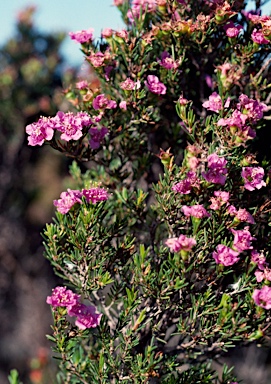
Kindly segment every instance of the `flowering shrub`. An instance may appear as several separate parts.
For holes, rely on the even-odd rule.
[[[100,77],[101,89],[91,90],[85,82],[68,91],[68,95],[79,109],[77,114],[59,112],[54,118],[43,118],[26,128],[30,145],[41,145],[46,142],[59,151],[81,162],[86,162],[87,171],[83,174],[75,160],[70,170],[78,189],[69,189],[53,202],[57,208],[55,220],[43,231],[46,256],[66,285],[74,288],[57,287],[46,301],[51,305],[54,318],[53,333],[49,337],[60,360],[60,382],[83,383],[228,383],[237,379],[225,365],[221,379],[208,364],[234,345],[255,340],[261,341],[268,333],[269,311],[271,304],[268,262],[270,258],[270,159],[258,152],[259,144],[258,133],[267,126],[270,52],[271,18],[244,11],[244,1],[169,0],[115,1],[128,27],[122,31],[104,30],[101,44],[93,44],[91,29],[70,35],[79,42],[86,59]],[[92,306],[78,302],[85,299]],[[87,90],[91,96],[84,98]]]

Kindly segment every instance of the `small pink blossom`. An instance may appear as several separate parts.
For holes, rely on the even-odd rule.
[[[90,147],[93,149],[97,149],[100,147],[101,143],[104,138],[108,133],[108,129],[104,126],[99,129],[98,127],[92,127],[89,129],[90,139]]]
[[[65,214],[69,212],[69,211],[76,203],[80,203],[81,205],[82,201],[81,199],[82,197],[82,193],[78,190],[74,190],[68,189],[67,192],[62,192],[60,195],[60,199],[52,201],[57,208],[57,211],[61,213],[61,214]]]
[[[95,52],[97,53],[93,53],[89,56],[87,58],[93,66],[93,67],[97,68],[102,66],[105,65],[106,57],[102,52]]]
[[[68,315],[71,316],[76,316],[76,319],[75,324],[79,329],[83,330],[87,328],[93,328],[97,327],[100,323],[100,321],[102,314],[96,313],[96,308],[93,306],[88,306],[84,304],[77,302],[76,305],[75,305],[68,309]]]
[[[111,100],[104,95],[105,94],[101,94],[97,96],[94,99],[92,104],[94,109],[96,110],[109,109],[113,109],[117,107],[117,103],[115,101]]]
[[[243,29],[242,26],[238,25],[237,26],[231,21],[230,21],[224,26],[225,32],[226,30],[226,35],[231,38],[237,37],[240,31]]]
[[[161,60],[158,60],[158,63],[163,67],[166,69],[170,70],[173,69],[177,69],[179,65],[179,63],[178,61],[174,61],[173,59],[168,52],[167,53],[166,51],[161,54]]]
[[[153,75],[148,75],[147,77],[147,81],[145,81],[145,84],[149,90],[149,91],[158,95],[162,94],[166,94],[166,90],[167,90],[166,86],[161,82],[160,81],[158,77]]]
[[[252,250],[251,255],[251,262],[256,263],[258,267],[260,270],[264,270],[267,265],[266,259],[263,253],[260,253],[256,250]]]
[[[236,213],[235,215],[236,219],[242,222],[247,222],[251,224],[255,224],[255,221],[253,217],[246,209],[242,209],[240,208]]]
[[[213,254],[213,259],[214,257],[216,263],[219,264],[221,264],[225,266],[229,266],[234,264],[239,261],[239,252],[237,252],[226,246],[221,244],[220,243],[217,247],[217,252],[214,251]]]
[[[196,245],[196,240],[193,238],[188,238],[188,237],[184,235],[181,235],[177,238],[169,238],[165,243],[170,249],[171,251],[176,253],[182,250],[185,251],[191,251],[192,247]]]
[[[260,289],[255,289],[253,293],[252,297],[257,305],[263,308],[267,309],[271,309],[271,287],[265,285]]]
[[[253,248],[251,245],[251,241],[256,240],[256,238],[251,236],[251,234],[246,226],[244,230],[237,230],[231,229],[231,231],[234,235],[233,248],[240,252],[250,249],[254,249]]]
[[[76,88],[81,90],[83,89],[87,89],[88,87],[88,82],[84,80],[80,81],[76,83]]]
[[[122,101],[119,103],[119,107],[122,109],[127,110],[127,102],[126,101]]]
[[[41,146],[44,142],[45,140],[49,140],[48,141],[52,139],[54,134],[54,124],[52,120],[52,119],[45,117],[40,117],[39,121],[33,123],[26,126],[26,132],[29,136],[28,138],[28,142],[30,146],[34,146],[38,145]]]
[[[261,167],[243,167],[242,170],[241,175],[244,180],[245,184],[244,183],[244,188],[250,191],[252,191],[256,189],[259,189],[265,186],[266,186],[266,184],[263,180],[264,174],[264,169]]]
[[[75,32],[70,32],[69,35],[73,41],[74,40],[82,44],[93,40],[93,35],[94,29],[90,28],[87,30],[83,30]]]
[[[264,280],[271,281],[271,270],[270,268],[266,268],[263,270],[256,270],[255,273],[256,278],[257,282],[262,282]]]
[[[104,38],[108,38],[112,37],[113,31],[111,28],[104,28],[102,31],[101,36]]]
[[[77,304],[78,301],[80,297],[80,295],[75,294],[70,290],[65,287],[58,286],[52,290],[52,295],[47,297],[46,302],[47,304],[51,305],[55,308],[56,307],[65,307],[70,308]]]
[[[131,79],[132,78],[127,78],[126,80],[120,83],[120,88],[124,89],[125,90],[129,91],[133,90],[141,88],[140,87],[140,82],[138,81],[136,82]]]
[[[237,104],[237,108],[253,123],[257,122],[258,120],[262,119],[263,115],[263,114],[267,109],[267,105],[263,103],[253,99],[248,98],[248,96],[244,94],[240,94],[239,99],[240,103]]]
[[[106,189],[98,187],[93,187],[89,189],[83,189],[82,192],[82,196],[84,196],[87,202],[88,203],[97,204],[95,203],[107,200],[108,200],[109,195]]]
[[[186,177],[184,180],[182,180],[174,185],[173,184],[172,190],[178,193],[183,194],[188,194],[190,193],[192,188],[195,187],[199,187],[199,180],[196,174],[197,173],[190,171],[192,172],[187,172]]]
[[[185,206],[187,205],[182,206],[181,211],[183,212],[185,216],[192,216],[196,218],[201,219],[204,217],[210,217],[210,215],[203,206],[204,205],[196,204],[198,205],[189,206]]]
[[[216,93],[218,92],[213,92],[209,97],[208,101],[206,101],[201,105],[205,108],[211,111],[218,113],[222,108],[222,100],[219,94]]]
[[[217,210],[218,210],[223,206],[221,205],[227,204],[230,196],[229,192],[221,191],[215,191],[214,194],[215,197],[211,197],[211,199],[210,199],[212,204],[210,205],[210,209]]]
[[[202,175],[204,179],[210,183],[225,185],[226,177],[228,171],[226,167],[227,161],[224,157],[220,157],[215,153],[212,154],[207,157],[209,170],[206,172],[202,172]]]
[[[252,40],[256,43],[259,44],[268,44],[271,42],[265,38],[263,34],[262,30],[260,30],[254,29],[251,35]]]

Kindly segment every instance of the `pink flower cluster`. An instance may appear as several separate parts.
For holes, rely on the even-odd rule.
[[[202,172],[202,175],[205,180],[210,183],[225,185],[226,177],[228,171],[226,167],[227,161],[224,157],[219,157],[215,152],[207,157],[209,170],[206,172]]]
[[[161,82],[160,81],[158,77],[153,75],[148,75],[147,77],[147,81],[145,81],[145,84],[149,91],[153,93],[158,95],[165,94],[167,89],[165,85]]]
[[[240,252],[247,250],[252,249],[251,242],[257,238],[252,237],[247,227],[243,230],[237,230],[231,229],[231,231],[234,235],[233,246],[230,248],[220,243],[217,247],[217,251],[213,251],[213,258],[217,264],[221,264],[225,266],[229,266],[234,264],[239,260],[239,256]]]
[[[77,203],[82,204],[82,198],[84,197],[88,203],[96,204],[98,202],[107,200],[109,196],[107,190],[98,187],[94,187],[89,189],[84,189],[81,191],[68,189],[67,192],[61,192],[60,199],[52,201],[56,207],[58,211],[62,214],[68,213],[71,208]]]
[[[102,314],[96,313],[96,308],[93,306],[88,306],[79,302],[80,296],[74,293],[66,287],[62,287],[58,286],[52,290],[52,295],[47,297],[46,303],[50,305],[55,309],[57,307],[66,307],[68,315],[73,317],[74,315],[76,318],[75,325],[77,325],[79,329],[84,330],[87,328],[94,328],[99,325]]]
[[[189,238],[186,236],[182,234],[177,238],[169,238],[165,243],[170,249],[173,252],[177,253],[183,250],[184,251],[188,252],[192,250],[193,246],[197,245],[196,244],[196,240],[193,238]]]
[[[29,136],[28,139],[29,145],[34,146],[43,144],[45,140],[51,140],[54,134],[54,130],[61,132],[60,139],[67,141],[73,140],[77,140],[83,135],[82,130],[85,126],[88,126],[92,124],[92,120],[88,114],[84,112],[79,112],[75,115],[71,112],[66,113],[59,111],[56,116],[51,118],[41,117],[38,121],[33,123],[26,126],[26,132]]]
[[[262,253],[260,253],[255,250],[253,250],[251,256],[251,260],[252,262],[257,264],[258,270],[255,271],[255,274],[257,282],[267,281],[267,282],[271,281],[271,270],[268,266],[268,264],[265,257]],[[252,296],[256,304],[266,309],[270,309],[271,307],[271,287],[265,285],[260,289],[255,289]]]
[[[75,32],[70,32],[69,35],[71,38],[71,39],[76,41],[77,42],[82,44],[93,40],[93,35],[94,29],[92,28],[87,29],[89,30],[83,30]]]
[[[231,117],[225,118],[221,118],[217,123],[218,126],[225,126],[241,141],[246,141],[255,137],[256,133],[248,124],[254,124],[263,117],[263,112],[266,111],[267,107],[265,104],[249,98],[243,94],[239,96],[239,102],[237,105],[237,109],[233,112]]]

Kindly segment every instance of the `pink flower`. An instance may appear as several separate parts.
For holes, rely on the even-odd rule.
[[[157,7],[157,0],[133,0],[132,4],[132,8],[128,10],[127,15],[127,16],[133,23],[134,19],[135,18],[139,18],[141,11],[143,15],[145,12],[150,13],[156,12],[155,11]]]
[[[80,81],[76,83],[76,88],[81,90],[83,89],[87,89],[88,87],[88,82],[84,80]]]
[[[209,100],[204,102],[202,105],[205,109],[206,108],[211,111],[218,113],[222,108],[222,100],[220,96],[220,95],[215,92],[214,92],[209,96]]]
[[[93,127],[89,129],[90,139],[90,145],[92,149],[96,149],[100,147],[101,143],[104,138],[108,133],[108,129],[104,126],[99,129],[97,127]]]
[[[62,192],[60,196],[60,199],[52,201],[57,208],[57,211],[61,213],[61,214],[65,214],[69,212],[70,209],[77,203],[82,203],[81,196],[82,198],[82,193],[78,190],[74,190],[68,189],[67,192]]]
[[[192,247],[196,245],[196,240],[193,238],[189,238],[184,235],[181,235],[177,238],[169,238],[165,243],[170,249],[171,251],[176,253],[182,250],[185,251],[191,251]]]
[[[240,208],[236,213],[235,215],[236,219],[242,222],[247,222],[251,224],[255,224],[255,221],[253,217],[246,209],[242,209]]]
[[[244,183],[244,188],[250,191],[252,191],[256,189],[260,189],[267,184],[262,180],[264,176],[264,169],[261,167],[243,167],[242,170],[241,175],[244,180],[245,184]]]
[[[181,209],[185,216],[192,216],[200,219],[204,217],[210,217],[210,215],[203,206],[204,205],[197,204],[199,205],[187,206],[184,205]]]
[[[173,185],[172,190],[181,194],[189,194],[191,191],[192,187],[196,187],[196,189],[199,185],[199,180],[195,172],[187,172],[186,177],[185,179],[180,181],[180,182]]]
[[[253,293],[252,297],[257,305],[263,308],[267,309],[271,309],[271,287],[265,285],[260,289],[255,289]]]
[[[112,37],[113,31],[111,28],[104,28],[101,34],[102,37],[104,38],[108,38]]]
[[[242,26],[238,25],[237,26],[231,21],[229,21],[224,27],[224,28],[226,31],[226,35],[231,38],[237,37],[240,31],[243,29]]]
[[[256,43],[259,44],[268,44],[271,42],[265,38],[261,30],[254,29],[251,35],[252,40]]]
[[[87,328],[94,328],[98,326],[99,325],[102,314],[96,313],[96,308],[93,306],[88,306],[84,304],[77,302],[75,305],[68,309],[68,315],[71,316],[75,316],[77,317],[75,323],[75,324],[79,329],[83,330]]]
[[[119,103],[119,107],[122,109],[127,110],[127,102],[126,101],[122,101]]]
[[[95,187],[88,189],[83,189],[82,192],[82,196],[84,196],[88,204],[89,203],[95,204],[98,202],[104,201],[108,199],[109,196],[107,190],[103,188]]]
[[[220,157],[215,153],[212,154],[207,157],[209,170],[206,172],[202,172],[202,175],[204,179],[210,183],[225,185],[226,177],[228,171],[226,167],[227,161],[224,157]]]
[[[74,40],[82,44],[93,40],[93,35],[94,29],[90,28],[88,30],[84,30],[75,32],[70,32],[69,35],[73,41]]]
[[[214,193],[215,197],[211,197],[211,199],[210,199],[212,204],[210,206],[211,209],[215,210],[219,210],[223,204],[228,203],[228,202],[230,195],[228,192],[222,191],[215,191]]]
[[[168,52],[167,53],[166,51],[161,54],[161,60],[158,60],[158,63],[163,67],[166,69],[170,70],[171,69],[177,69],[179,65],[178,61],[174,61],[173,59]]]
[[[96,52],[98,53],[93,53],[87,58],[93,66],[93,67],[97,68],[102,66],[105,65],[106,57],[102,52]]]
[[[148,75],[147,77],[147,81],[145,81],[145,85],[146,85],[150,92],[160,95],[161,94],[166,94],[166,86],[161,82],[160,82],[158,77],[153,75]]]
[[[60,137],[63,140],[68,141],[73,140],[77,140],[83,135],[82,131],[83,127],[90,125],[92,122],[90,116],[84,112],[80,112],[75,115],[71,112],[66,113],[59,111],[54,119],[55,126],[55,130],[56,129],[62,133]]]
[[[94,109],[97,110],[108,109],[112,109],[117,107],[117,103],[114,101],[107,98],[104,94],[99,94],[101,95],[96,96],[92,104]]]
[[[263,112],[267,110],[267,105],[263,103],[253,99],[248,98],[248,96],[244,94],[241,94],[239,98],[240,103],[237,104],[237,108],[242,111],[242,112],[246,117],[250,119],[252,123],[254,123],[263,118]]]
[[[51,118],[44,117],[40,117],[39,121],[33,123],[26,126],[26,132],[29,136],[28,138],[28,142],[30,146],[34,146],[38,145],[41,146],[44,142],[46,140],[50,140],[53,138],[54,132],[54,124]]]
[[[52,290],[52,295],[47,297],[46,302],[46,303],[51,305],[55,308],[56,307],[65,307],[70,308],[75,305],[76,305],[80,297],[80,295],[75,294],[70,290],[66,288],[68,287],[62,287],[58,286]]]
[[[266,266],[267,265],[265,256],[261,253],[255,250],[252,250],[251,255],[251,262],[256,263],[257,265],[260,270],[264,270],[264,269]]]
[[[263,269],[265,270],[259,270],[255,271],[255,274],[257,282],[262,282],[260,281],[266,280],[271,281],[271,269],[267,268]]]
[[[127,78],[126,80],[120,83],[120,88],[124,89],[125,90],[132,91],[130,90],[139,89],[140,87],[140,83],[139,81],[135,82],[130,78]]]
[[[251,242],[252,240],[256,240],[256,238],[251,236],[251,234],[248,229],[250,227],[245,227],[245,229],[243,230],[237,230],[231,229],[231,231],[234,235],[233,248],[240,252],[250,249],[253,249],[252,245],[251,247]]]
[[[221,244],[220,243],[217,247],[217,252],[214,251],[213,254],[213,259],[214,257],[216,263],[219,264],[221,264],[225,266],[229,266],[234,264],[239,261],[239,252],[237,252],[226,246]]]

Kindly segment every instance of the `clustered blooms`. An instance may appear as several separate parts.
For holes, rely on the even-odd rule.
[[[82,204],[82,198],[84,197],[88,203],[97,204],[95,203],[107,200],[109,196],[107,190],[98,187],[94,187],[89,189],[84,189],[81,191],[68,189],[67,192],[61,192],[60,199],[52,201],[56,207],[58,211],[62,214],[68,213],[71,208],[77,203]]]
[[[217,123],[218,126],[223,126],[228,127],[229,131],[236,136],[239,142],[244,142],[255,137],[256,133],[250,126],[249,124],[254,124],[263,117],[263,112],[267,110],[267,106],[265,104],[249,98],[243,94],[239,96],[239,102],[237,105],[237,109],[235,109],[230,117],[226,118],[221,118]]]
[[[141,88],[140,87],[140,82],[139,80],[136,82],[132,80],[132,79],[128,77],[126,80],[120,83],[120,88],[122,88],[124,90],[129,91],[133,90]]]
[[[182,180],[174,185],[173,184],[172,190],[178,193],[183,194],[188,194],[190,193],[192,188],[195,187],[197,188],[199,185],[199,180],[195,172],[188,171],[186,175],[186,178]]]
[[[95,126],[102,118],[103,109],[117,108],[116,102],[106,98],[103,94],[97,96],[93,101],[93,105],[94,109],[98,109],[101,111],[101,115],[90,117],[86,112],[78,112],[76,115],[71,112],[66,113],[59,111],[56,116],[51,118],[41,117],[38,121],[31,124],[26,127],[26,131],[29,135],[28,139],[29,145],[34,146],[43,144],[45,140],[50,141],[54,135],[54,131],[61,132],[60,139],[65,141],[76,140],[80,139],[83,135],[83,128],[91,126],[88,131],[90,138],[89,142],[92,149],[98,149],[103,139],[108,133],[108,129],[103,126]]]
[[[68,316],[76,317],[75,325],[77,325],[79,329],[84,330],[87,328],[94,328],[99,325],[102,314],[96,313],[96,308],[93,306],[88,306],[79,302],[80,296],[74,293],[66,287],[58,286],[52,290],[52,295],[48,296],[46,302],[51,305],[54,309],[57,307],[66,307]]]
[[[83,128],[92,124],[92,120],[88,114],[84,112],[79,112],[75,115],[71,112],[66,113],[59,111],[55,117],[49,118],[45,117],[41,117],[38,121],[33,123],[26,126],[26,131],[29,136],[28,139],[29,145],[34,146],[43,144],[45,140],[50,141],[53,137],[55,129],[61,133],[60,139],[67,141],[73,140],[77,140],[83,135],[82,130]]]

